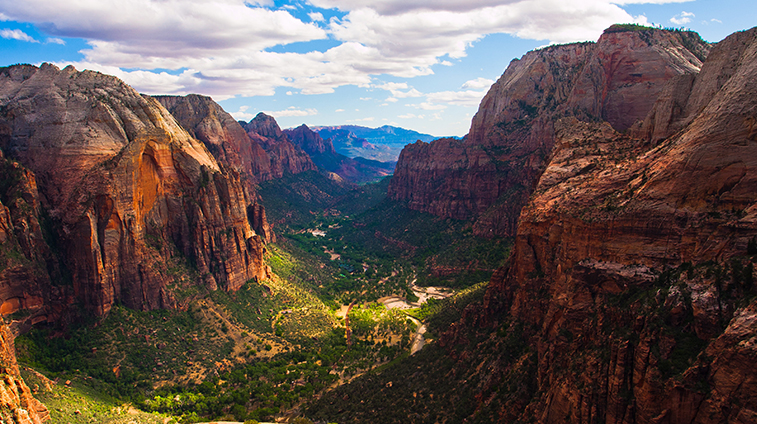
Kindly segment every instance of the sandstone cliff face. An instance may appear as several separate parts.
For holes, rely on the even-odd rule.
[[[697,76],[673,78],[641,124],[621,134],[609,122],[582,122],[571,116],[556,122],[555,145],[532,197],[522,211],[510,266],[493,277],[481,312],[468,314],[467,325],[498,325],[506,340],[522,332],[529,347],[511,359],[487,358],[492,374],[482,387],[479,407],[507,421],[532,419],[537,422],[690,423],[754,422],[757,417],[757,371],[752,365],[757,357],[757,290],[753,265],[757,258],[757,96],[757,29],[732,35],[717,45]],[[497,387],[515,384],[514,375],[536,380],[536,386],[523,392],[496,393]],[[461,342],[461,326],[445,339],[448,346]]]
[[[596,42],[550,47],[529,53],[519,60],[514,60],[484,98],[472,122],[470,132],[464,141],[446,140],[408,145],[401,154],[389,192],[392,198],[408,202],[411,208],[457,219],[476,219],[474,230],[478,235],[514,235],[519,212],[532,192],[555,143],[555,121],[561,117],[576,116],[585,120],[604,120],[620,131],[645,118],[668,81],[676,76],[697,73],[710,47],[694,33],[653,30],[616,32],[612,27]]]
[[[248,191],[254,198],[257,184],[279,177],[271,171],[271,159],[261,145],[250,138],[240,124],[209,97],[197,95],[189,95],[184,97],[174,96],[159,96],[155,97],[177,120],[192,136],[203,142],[218,162],[240,174]],[[248,213],[253,230],[269,242],[275,241],[275,236],[266,219],[265,209],[256,201],[254,205],[248,206]]]
[[[200,284],[234,290],[250,278],[264,278],[266,271],[262,261],[263,242],[250,225],[247,206],[251,204],[238,172],[220,165],[201,142],[189,135],[157,100],[139,94],[116,78],[89,71],[79,72],[71,67],[61,70],[45,63],[42,67],[16,66],[0,70],[0,146],[8,158],[17,161],[36,176],[41,204],[55,223],[54,236],[60,240],[62,257],[70,272],[74,298],[95,314],[104,314],[118,300],[131,308],[148,309],[176,306],[176,301],[168,285],[181,286]],[[199,273],[199,281],[171,276],[167,264],[186,261]]]

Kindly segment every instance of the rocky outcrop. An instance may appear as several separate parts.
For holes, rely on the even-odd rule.
[[[309,155],[300,147],[293,144],[282,131],[273,117],[267,115],[261,112],[252,120],[248,123],[242,125],[251,140],[256,143],[260,144],[270,157],[270,168],[273,178],[281,178],[285,173],[294,174],[312,170],[317,170],[317,166],[313,162]]]
[[[250,215],[254,231],[270,242],[275,241],[275,236],[265,217],[265,210],[257,201],[255,191],[258,184],[282,176],[271,171],[271,158],[258,142],[252,140],[238,122],[209,97],[194,94],[186,96],[159,96],[155,97],[177,120],[192,136],[203,142],[218,162],[240,174],[247,189],[257,203],[247,208],[255,212]]]
[[[238,171],[219,163],[202,143],[186,132],[163,106],[153,98],[141,95],[116,78],[89,71],[78,72],[72,66],[62,70],[45,63],[40,67],[20,65],[0,70],[0,147],[8,158],[18,162],[35,175],[42,207],[51,220],[53,238],[60,240],[60,255],[70,274],[74,299],[95,314],[105,314],[117,300],[130,308],[145,309],[172,307],[178,303],[170,287],[184,287],[197,284],[234,290],[250,279],[266,277],[266,268],[263,263],[263,240],[253,229],[248,218],[250,200]],[[175,265],[184,270],[178,273],[167,268]]]
[[[478,411],[505,421],[651,423],[706,423],[753,422],[757,416],[757,372],[751,365],[757,357],[757,290],[753,265],[757,258],[757,96],[757,29],[732,35],[716,46],[697,76],[673,78],[641,124],[622,134],[608,121],[585,122],[570,116],[555,122],[555,144],[530,201],[523,207],[510,265],[493,276],[481,312],[469,313],[464,326],[457,326],[442,342],[451,347],[465,342],[466,332],[480,326],[499,327],[500,349],[516,337],[527,340],[527,347],[513,354],[483,359],[492,371],[480,388]],[[524,375],[536,382],[531,389],[518,391],[513,388]]]
[[[669,80],[698,71],[710,47],[694,33],[649,29],[624,31],[622,27],[614,27],[607,30],[596,43],[583,43],[549,47],[528,53],[519,60],[514,60],[484,98],[464,141],[448,139],[408,145],[401,154],[389,191],[392,199],[408,202],[409,207],[441,216],[475,220],[474,231],[481,236],[514,235],[520,210],[530,196],[550,157],[555,141],[555,122],[562,117],[575,116],[581,119],[607,121],[615,130],[623,131],[646,117]]]
[[[16,359],[14,336],[3,320],[0,324],[0,372],[2,376],[0,380],[0,418],[4,423],[13,424],[40,424],[50,419],[49,413],[46,407],[32,396],[32,392],[21,377]]]
[[[325,154],[336,155],[336,152],[330,139],[325,140],[317,133],[311,130],[307,125],[304,124],[291,130],[283,131],[293,143],[301,148],[307,153],[312,156]]]

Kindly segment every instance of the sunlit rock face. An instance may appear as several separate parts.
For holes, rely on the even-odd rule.
[[[669,80],[698,72],[711,46],[692,33],[656,30],[622,31],[618,28],[609,28],[597,42],[554,46],[531,52],[511,63],[503,75],[491,88],[482,101],[464,142],[450,139],[409,145],[402,151],[389,191],[391,198],[407,202],[411,208],[446,217],[475,220],[474,232],[483,236],[514,235],[520,210],[531,194],[548,161],[555,143],[555,121],[566,116],[575,116],[582,120],[607,121],[616,131],[625,131],[636,122],[645,118]]]
[[[5,423],[12,424],[40,424],[50,419],[49,412],[43,404],[32,396],[32,392],[21,377],[17,363],[14,342],[14,337],[10,329],[4,322],[0,322],[0,371],[4,375],[0,382],[0,420]]]
[[[233,290],[252,278],[264,278],[266,271],[263,261],[263,241],[250,224],[248,207],[252,204],[236,165],[243,166],[244,160],[229,153],[222,158],[230,165],[220,165],[203,143],[188,133],[160,103],[151,97],[141,95],[116,78],[89,71],[78,72],[72,66],[62,70],[45,63],[40,67],[21,65],[0,69],[0,146],[8,160],[14,161],[34,175],[41,207],[51,222],[50,236],[58,245],[58,253],[67,271],[72,299],[96,314],[105,314],[116,301],[137,309],[173,307],[177,303],[170,287],[199,284]],[[170,258],[188,260],[199,274],[197,281],[176,281],[166,270]],[[22,297],[17,290],[8,296]]]

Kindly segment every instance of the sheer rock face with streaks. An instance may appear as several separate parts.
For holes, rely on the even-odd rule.
[[[96,314],[105,314],[117,300],[132,308],[147,310],[177,306],[177,301],[168,286],[200,284],[234,290],[252,278],[263,278],[266,274],[263,258],[263,240],[253,229],[248,218],[248,206],[252,204],[237,169],[219,163],[202,143],[187,133],[157,100],[140,94],[116,78],[89,71],[78,72],[72,66],[62,70],[45,63],[40,67],[21,65],[0,69],[0,145],[7,159],[16,162],[35,176],[41,206],[49,217],[52,239],[57,240],[59,254],[68,271],[74,299]],[[202,281],[175,281],[167,271],[167,264],[172,261],[187,261],[194,266]],[[239,163],[230,150],[226,158],[230,164]]]
[[[732,35],[715,46],[698,74],[672,78],[646,116],[621,134],[609,120],[580,120],[571,115],[555,122],[555,143],[533,193],[521,213],[510,264],[494,274],[480,311],[470,313],[441,342],[449,347],[462,342],[467,331],[480,326],[499,327],[505,341],[517,334],[529,345],[512,360],[485,357],[491,373],[482,387],[479,407],[506,421],[649,423],[747,423],[757,419],[757,300],[754,267],[757,255],[757,33],[754,29]],[[494,393],[524,375],[537,381],[531,391]]]
[[[192,94],[185,96],[159,96],[155,97],[176,119],[192,136],[203,142],[217,160],[247,177],[249,189],[253,188],[255,184],[276,178],[271,170],[271,160],[260,144],[250,139],[242,126],[228,113],[209,97]]]
[[[670,78],[697,73],[710,47],[694,33],[662,30],[623,31],[611,26],[600,38],[598,42],[553,46],[528,53],[519,60],[514,60],[482,101],[464,141],[444,140],[409,145],[402,151],[389,191],[391,198],[408,202],[409,207],[441,216],[475,220],[474,231],[483,236],[514,235],[520,210],[527,201],[546,165],[555,142],[555,121],[566,116],[575,116],[584,120],[602,120],[610,123],[615,130],[623,131],[645,118]]]

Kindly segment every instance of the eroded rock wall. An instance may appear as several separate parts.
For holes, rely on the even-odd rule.
[[[608,121],[616,130],[623,131],[646,116],[670,78],[698,72],[710,46],[693,33],[650,29],[642,31],[618,31],[610,27],[598,42],[554,46],[528,53],[519,60],[514,60],[482,101],[464,141],[446,140],[408,145],[401,154],[389,191],[391,198],[407,202],[411,208],[446,217],[475,220],[474,231],[481,236],[514,235],[520,210],[531,194],[550,157],[555,141],[555,121],[566,116],[575,116],[581,119]]]
[[[757,415],[757,372],[752,365],[757,357],[757,290],[753,265],[757,256],[757,110],[757,28],[731,36],[717,45],[697,76],[673,79],[638,129],[620,133],[608,122],[586,122],[570,116],[555,122],[555,146],[529,202],[523,207],[510,264],[492,277],[482,310],[468,312],[464,325],[455,327],[442,342],[448,347],[463,343],[466,332],[481,326],[499,329],[501,350],[518,335],[527,343],[516,353],[483,356],[482,361],[492,371],[480,388],[479,411],[506,421],[520,420],[547,423],[719,423],[754,422]],[[537,382],[526,390],[516,380]]]

